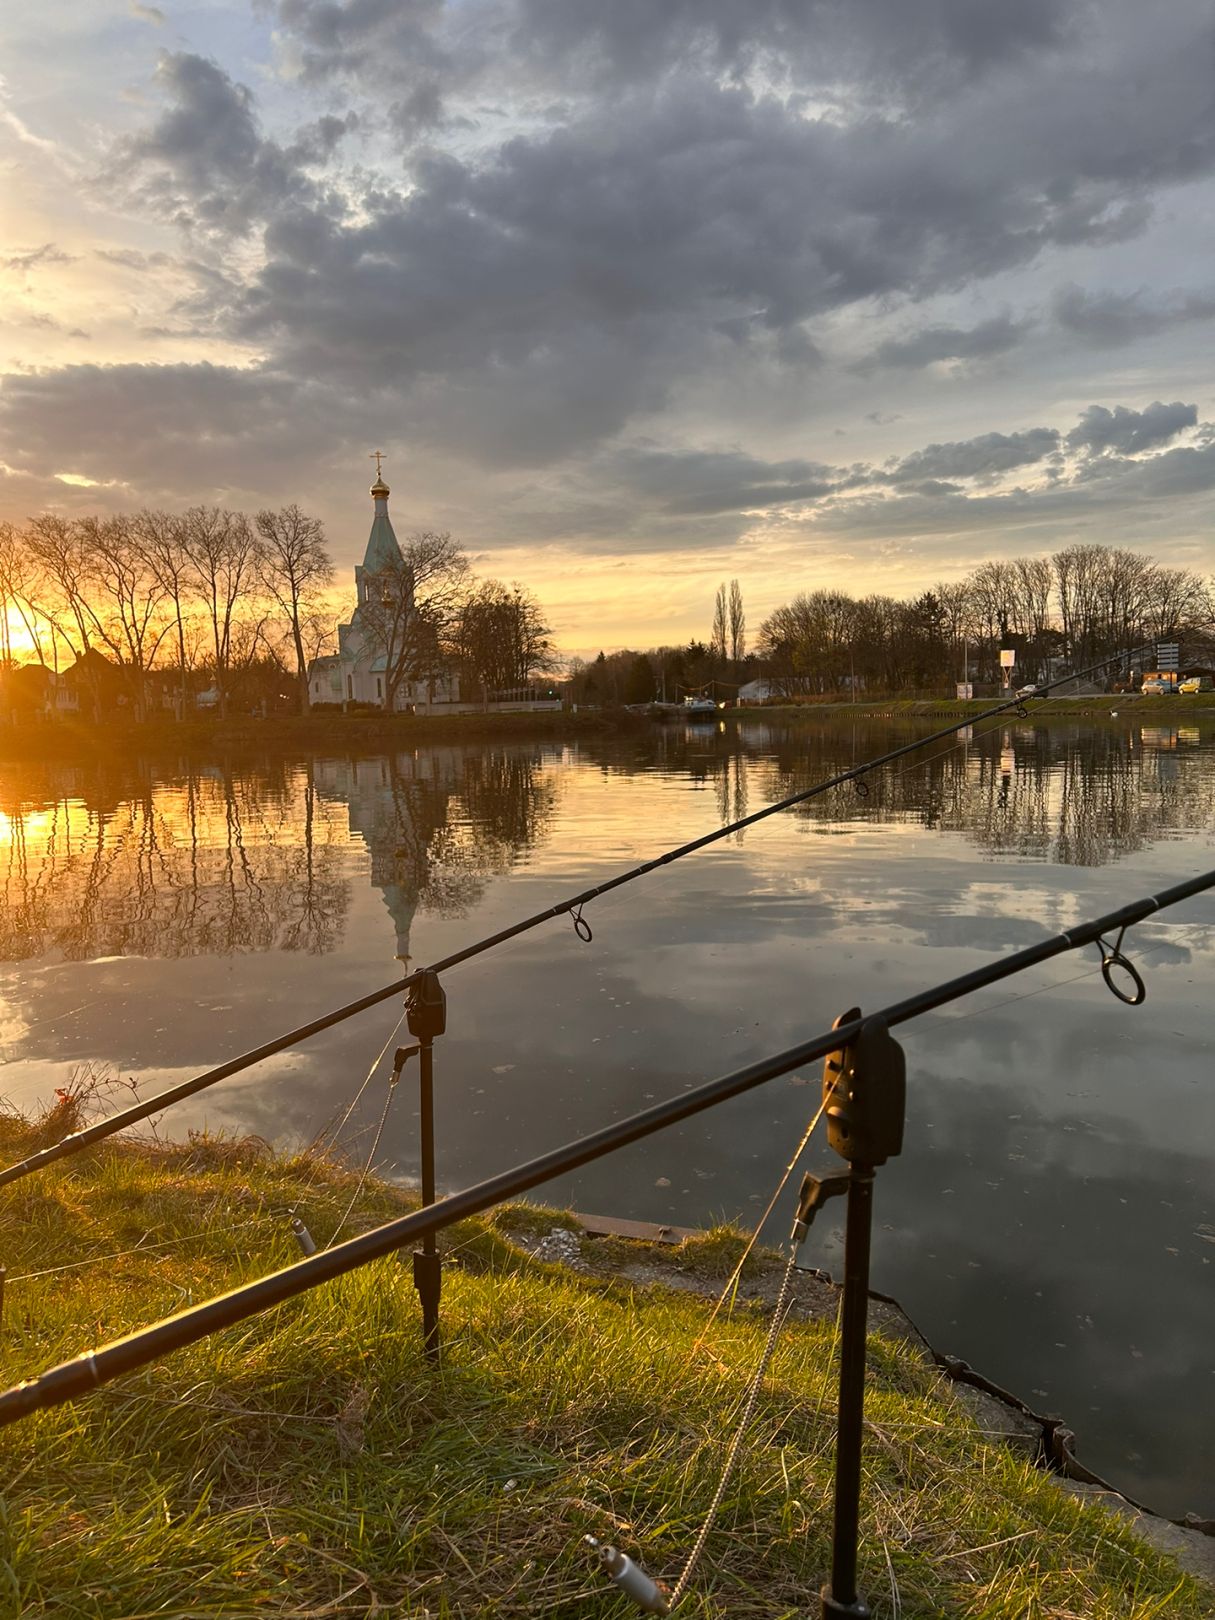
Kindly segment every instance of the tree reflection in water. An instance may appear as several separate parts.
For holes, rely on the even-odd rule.
[[[846,784],[797,812],[826,821],[857,817],[903,821],[962,834],[981,849],[1080,866],[1101,866],[1183,831],[1212,825],[1212,775],[1210,750],[1215,727],[1099,727],[1083,724],[1017,724],[980,728],[957,744],[941,743],[873,773],[868,800],[856,800]],[[911,737],[911,733],[860,726],[789,730],[763,727],[763,739],[748,730],[746,740],[764,749],[758,771],[764,802],[777,801]],[[1206,743],[1197,769],[1180,769],[1179,754]]]
[[[120,955],[167,957],[281,950],[325,954],[339,947],[361,871],[360,850],[392,921],[397,955],[407,959],[412,922],[419,910],[459,916],[474,907],[488,880],[548,834],[561,772],[558,755],[542,745],[474,748],[437,747],[391,755],[191,765],[177,769],[7,766],[0,768],[0,959],[18,962],[51,955],[73,961]],[[1079,722],[995,725],[873,772],[867,800],[845,785],[795,812],[823,825],[848,820],[900,821],[962,834],[981,850],[1093,867],[1212,822],[1212,728],[1204,722],[1181,726],[1096,726]],[[915,735],[906,723],[748,721],[741,726],[673,727],[587,743],[573,761],[621,778],[657,771],[713,791],[719,826],[849,768]],[[677,832],[692,835],[705,826],[699,814]]]
[[[398,956],[407,957],[410,925],[419,907],[453,915],[473,904],[490,875],[505,870],[520,851],[544,835],[556,792],[539,750],[486,750],[471,754],[452,748],[368,759],[259,760],[254,764],[189,765],[170,774],[143,769],[0,767],[0,960],[19,961],[48,956],[75,961],[122,955],[165,957],[285,950],[324,954],[340,944],[351,902],[359,845],[366,848],[372,885],[380,890],[394,925]]]

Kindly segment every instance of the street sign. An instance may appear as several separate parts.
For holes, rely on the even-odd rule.
[[[1157,670],[1162,671],[1178,671],[1180,666],[1180,645],[1176,643],[1166,643],[1162,642],[1157,644]]]
[[[1000,649],[1000,666],[1005,669],[1014,667],[1016,663],[1016,652],[1012,649]]]

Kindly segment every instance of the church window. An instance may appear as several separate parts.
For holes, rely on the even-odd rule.
[[[353,699],[353,675],[348,673],[347,676],[347,699]]]
[[[376,684],[376,691],[377,699],[382,700],[383,694],[382,681],[381,677],[377,677]]]

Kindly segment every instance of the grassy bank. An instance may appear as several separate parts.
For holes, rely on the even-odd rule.
[[[573,738],[647,729],[653,723],[648,716],[623,710],[474,713],[446,716],[324,713],[304,716],[242,717],[225,720],[202,716],[180,723],[162,718],[139,724],[114,720],[98,725],[71,720],[0,726],[0,759],[77,761],[148,758],[210,757],[275,752],[371,753],[400,748]],[[984,714],[996,701],[899,698],[857,702],[821,702],[773,705],[722,711],[720,719],[742,725],[773,718],[832,721],[842,718],[921,721],[954,719]],[[1115,697],[1045,699],[1026,704],[1032,721],[1106,721],[1208,725],[1215,720],[1215,707],[1208,699]]]
[[[0,726],[0,758],[76,760],[119,757],[205,755],[265,750],[366,752],[440,744],[459,745],[492,741],[525,741],[537,738],[570,738],[647,724],[624,710],[575,713],[551,711],[470,713],[446,716],[323,713],[234,718],[196,717],[180,723],[164,717],[140,723],[111,720],[99,725],[76,720]]]
[[[1109,694],[1076,698],[1056,697],[1025,700],[1030,721],[1048,720],[1099,721],[1113,718],[1121,722],[1171,723],[1176,725],[1209,724],[1215,720],[1215,705],[1209,697],[1149,696]],[[773,704],[724,712],[741,722],[768,717],[905,719],[950,719],[982,715],[1002,701],[994,698],[967,700],[901,697],[860,702],[828,702]],[[1019,723],[1014,711],[1008,712],[1009,723]]]
[[[694,1349],[708,1318],[703,1300],[540,1264],[507,1237],[538,1218],[518,1209],[448,1233],[443,1318],[447,1355],[441,1376],[422,1359],[409,1265],[383,1261],[70,1405],[0,1430],[0,1614],[111,1617],[626,1614],[631,1612],[592,1567],[580,1539],[587,1531],[617,1541],[665,1578],[677,1574],[713,1491],[730,1422],[763,1343],[763,1317],[743,1306]],[[1029,1464],[986,1440],[928,1362],[875,1334],[870,1338],[862,1576],[877,1616],[1195,1617],[1209,1613],[1209,1595],[1099,1508],[1070,1500]],[[257,1143],[199,1142],[166,1149],[117,1144],[56,1166],[0,1195],[0,1241],[9,1273],[2,1345],[4,1383],[297,1257],[281,1208],[296,1203],[323,1243],[350,1202],[355,1178],[314,1158],[276,1159]],[[808,1320],[787,1327],[758,1406],[752,1436],[682,1613],[758,1617],[812,1613],[828,1561],[833,1394],[832,1329]],[[349,1231],[403,1207],[405,1194],[373,1184],[358,1198]],[[684,1266],[726,1267],[734,1248],[719,1236],[676,1257]],[[27,1124],[0,1120],[0,1154],[7,1163],[41,1138]]]

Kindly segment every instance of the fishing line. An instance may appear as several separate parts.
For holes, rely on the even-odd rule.
[[[1103,975],[1104,963],[1060,980],[1053,981],[1017,996],[1008,997],[996,1002],[975,1007],[955,1017],[950,1017],[940,1014],[924,1014],[919,1022],[930,1027],[942,1028],[955,1026],[979,1016],[987,1015],[1040,995],[1086,980],[1090,980]],[[1162,940],[1146,946],[1139,952],[1140,960],[1175,943],[1173,940]]]
[[[307,1151],[312,1161],[309,1177],[296,1201],[297,1205],[307,1199],[318,1199],[318,1186],[322,1173],[333,1161],[331,1156],[338,1148],[340,1135],[365,1093],[374,1075],[396,1038],[407,1015],[407,1008],[403,1008],[384,1044],[370,1066],[362,1082],[336,1125],[322,1127],[316,1134]],[[359,1131],[352,1140],[358,1140]]]
[[[750,1235],[742,1253],[716,1302],[710,1315],[695,1343],[689,1356],[689,1362],[702,1348],[706,1337],[729,1296],[736,1288],[746,1262],[813,1135],[823,1115],[825,1103],[820,1103],[802,1136],[755,1228]]]
[[[393,1044],[407,1015],[407,1009],[403,1008],[397,1020],[382,1047],[370,1066],[362,1083],[335,1127],[323,1127],[315,1139],[317,1144],[329,1141],[336,1147],[342,1131],[357,1107],[380,1064]]]
[[[686,1591],[717,1517],[723,1499],[738,1460],[760,1391],[791,1304],[789,1297],[797,1252],[796,1245],[792,1244],[763,1350],[747,1390],[742,1411],[724,1462],[717,1487],[690,1553],[669,1599],[668,1610],[674,1610]]]
[[[371,1148],[355,1189],[343,1215],[325,1247],[330,1248],[335,1243],[351,1214],[362,1192],[380,1143],[399,1079],[399,1073],[394,1071],[388,1086],[383,1109]]]
[[[8,1275],[5,1281],[9,1284],[35,1279],[123,1259],[138,1254],[143,1254],[213,1237],[217,1237],[273,1221],[277,1217],[266,1215],[225,1227],[204,1229],[173,1239],[149,1243],[141,1242],[126,1250],[90,1257],[77,1261],[22,1274]]]

